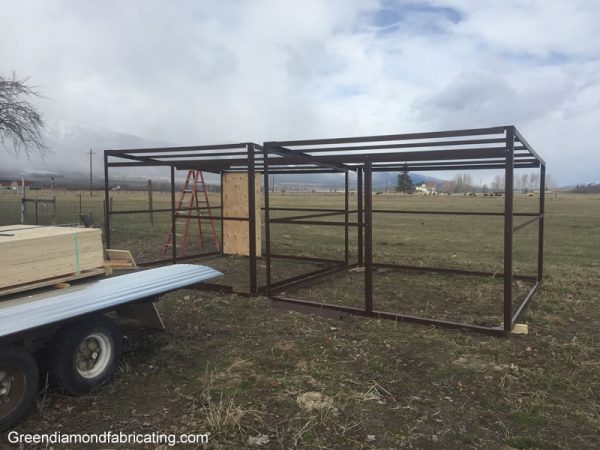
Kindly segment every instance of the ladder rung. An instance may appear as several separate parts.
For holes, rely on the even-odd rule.
[[[187,215],[191,215],[195,212],[198,216],[199,233],[202,240],[202,246],[204,249],[203,237],[204,233],[211,233],[205,229],[206,226],[201,219],[206,218],[211,219],[212,235],[215,245],[219,248],[218,240],[214,228],[214,219],[210,210],[210,204],[207,195],[205,180],[201,171],[190,170],[181,191],[181,195],[177,207],[173,213],[177,218],[168,235],[167,242],[164,248],[171,248],[176,247],[183,253],[186,246],[186,239],[192,217],[184,217]],[[184,199],[188,193],[192,194],[191,202]],[[189,209],[187,206],[183,212],[184,202],[186,204],[190,203]],[[178,239],[181,243],[173,245]],[[183,218],[185,221],[178,220]]]

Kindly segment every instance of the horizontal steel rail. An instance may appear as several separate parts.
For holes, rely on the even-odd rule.
[[[318,212],[345,212],[345,210],[343,209],[335,209],[313,208],[304,208],[282,207],[270,207],[269,210],[272,211],[288,211],[313,212],[311,211]],[[264,206],[260,209],[265,210]]]
[[[426,318],[403,314],[380,311],[376,310],[369,312],[363,309],[355,307],[334,304],[322,303],[311,301],[291,298],[281,295],[270,296],[272,300],[294,304],[314,307],[316,312],[321,309],[345,312],[355,315],[400,321],[412,322],[427,325],[441,326],[447,328],[473,331],[493,335],[501,336],[506,334],[502,328],[496,327],[488,327],[463,323],[444,320]]]
[[[344,152],[353,151],[389,150],[405,148],[419,148],[445,146],[469,145],[490,144],[505,143],[505,138],[491,138],[489,139],[457,140],[443,141],[413,142],[415,143],[395,144],[367,145],[357,146],[327,147],[323,147],[303,148],[299,150],[295,149],[289,149],[293,151],[302,151],[308,154],[317,153],[344,151]]]
[[[374,172],[397,171],[445,171],[468,170],[494,170],[505,169],[505,164],[481,164],[479,165],[459,165],[437,166],[433,167],[427,166],[410,165],[406,166],[399,166],[395,165],[391,166],[379,166],[375,169],[373,169]],[[514,169],[539,168],[541,164],[537,163],[515,164]]]
[[[450,164],[455,165],[463,165],[466,167],[475,166],[483,164],[505,164],[505,160],[502,158],[498,159],[486,159],[485,161],[479,160],[470,160],[454,161],[450,162],[446,161],[432,162],[417,162],[413,164],[425,165],[425,163],[427,167],[442,166],[446,166]],[[538,161],[534,158],[533,159],[529,153],[525,153],[521,154],[515,154],[515,162],[524,163],[534,163]],[[373,168],[382,166],[387,167],[390,163],[374,163]]]
[[[504,212],[487,212],[465,211],[435,211],[413,210],[394,210],[378,209],[374,209],[372,213],[391,214],[412,214],[421,215],[419,214],[428,215],[471,215],[494,216],[504,216]],[[538,216],[538,213],[514,213],[515,216]]]
[[[210,257],[222,255],[218,250],[213,252],[203,253],[191,255],[181,256],[177,256],[177,261],[188,261],[198,259],[202,259]],[[170,258],[164,258],[162,259],[143,262],[138,262],[137,265],[141,267],[151,267],[156,265],[173,264],[173,260],[170,256]]]
[[[343,164],[340,170],[348,168],[347,164],[356,163],[364,163],[365,161],[380,162],[434,161],[439,160],[479,159],[484,160],[490,158],[499,158],[504,156],[507,149],[503,147],[478,148],[406,152],[394,153],[383,153],[368,155],[358,155],[354,154],[342,155],[314,156],[309,157],[312,164],[320,165],[325,164]],[[223,159],[219,160],[203,161],[201,165],[205,170],[226,170],[232,166],[243,166],[247,163],[247,159]],[[296,154],[269,161],[270,171],[272,166],[286,166],[307,163],[306,155]],[[186,161],[174,161],[170,163],[182,169],[192,169],[200,165],[197,163]],[[256,170],[262,170],[261,166],[257,165]]]
[[[249,221],[248,217],[221,216],[217,216],[211,215],[213,216],[194,215],[180,214],[176,214],[177,219],[178,218],[189,218],[201,220],[221,220],[244,221]]]
[[[321,263],[344,264],[346,261],[340,260],[323,258],[293,255],[275,254],[271,253],[271,258],[283,259],[296,260],[306,262]]]
[[[402,265],[391,263],[373,263],[373,267],[378,267],[423,272],[432,272],[463,275],[485,277],[489,277],[504,278],[504,274],[501,272],[473,271],[474,270],[444,268],[421,266]],[[536,276],[520,275],[513,275],[514,280],[515,279],[526,281],[536,281]]]
[[[144,210],[112,210],[108,213],[112,215],[125,214],[150,213],[172,212],[172,208],[158,208],[160,209]],[[220,209],[222,208],[219,204],[218,206],[202,207],[182,207],[177,211],[189,211],[213,209]]]
[[[221,152],[194,153],[178,153],[163,155],[156,156],[152,156],[152,158],[201,158],[214,157],[237,156],[242,156],[247,155],[247,151],[243,149],[237,151]],[[262,153],[257,152],[256,155],[257,159],[262,157]]]
[[[223,149],[224,150],[239,148],[245,148],[250,143],[238,143],[234,144],[205,145],[193,146],[171,147],[136,148],[130,149],[105,150],[105,153],[110,156],[120,156],[124,154],[137,153],[157,153],[181,151],[215,150]]]
[[[301,220],[293,221],[295,220],[275,219],[270,219],[268,223],[275,224],[290,224],[309,225],[332,226],[344,226],[347,224],[344,222],[338,222],[316,221]],[[358,223],[354,222],[350,222],[346,225],[354,227],[358,226]]]
[[[505,132],[507,127],[504,126],[500,127],[495,127],[471,129],[458,130],[435,132],[411,133],[386,135],[341,138],[319,139],[295,140],[266,142],[265,145],[294,146],[341,144],[387,141],[435,138],[474,136],[501,134]]]

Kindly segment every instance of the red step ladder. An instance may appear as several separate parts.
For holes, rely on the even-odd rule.
[[[217,251],[220,251],[220,244],[215,227],[215,221],[211,211],[205,182],[202,171],[196,170],[189,170],[175,210],[176,222],[176,228],[175,239],[173,239],[173,227],[170,228],[164,247],[163,254],[166,254],[169,248],[175,243],[179,256],[184,256],[190,228],[192,217],[180,217],[194,215],[207,217],[210,222],[212,238]],[[197,217],[199,241],[201,250],[205,249],[204,235],[202,227],[203,218]],[[203,199],[199,199],[199,183],[201,188],[200,190],[203,194]],[[177,239],[180,235],[181,237],[178,244]],[[189,200],[186,198],[189,194]]]

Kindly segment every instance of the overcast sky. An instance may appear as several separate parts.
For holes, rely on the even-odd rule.
[[[167,1],[21,1],[0,0],[0,74],[26,76],[48,97],[36,101],[47,119],[73,121],[176,144],[192,144],[396,133],[515,124],[548,162],[550,174],[561,184],[600,181],[599,127],[600,117],[600,1],[496,1],[456,0],[421,2],[387,1]]]

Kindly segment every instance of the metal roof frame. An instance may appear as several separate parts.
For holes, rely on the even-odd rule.
[[[407,171],[504,169],[507,149],[507,132],[512,129],[515,168],[535,168],[546,163],[513,125],[485,128],[418,133],[327,139],[315,139],[267,142],[262,145],[250,142],[228,144],[176,147],[105,150],[108,167],[172,166],[176,169],[189,170],[194,169],[217,173],[224,171],[248,171],[248,148],[254,148],[254,168],[261,172],[266,156],[272,173],[325,173],[355,171],[367,162],[372,162],[374,171]]]
[[[175,236],[176,224],[175,195],[175,169],[198,170],[216,173],[243,172],[248,174],[248,218],[218,216],[222,224],[224,220],[247,220],[249,236],[255,236],[257,224],[254,183],[255,177],[261,173],[263,178],[266,279],[266,285],[258,288],[256,239],[249,239],[249,295],[264,293],[274,301],[298,308],[312,308],[313,312],[326,310],[467,329],[494,334],[506,333],[511,331],[540,287],[543,279],[543,238],[544,234],[545,162],[513,125],[506,126],[434,132],[326,139],[316,139],[265,142],[262,146],[252,142],[198,146],[109,150],[104,151],[106,242],[110,247],[110,217],[121,212],[109,210],[109,167],[166,166],[170,168],[171,192],[171,227]],[[379,311],[374,306],[372,269],[383,264],[373,261],[372,214],[422,214],[497,215],[504,217],[504,269],[502,274],[442,268],[429,268],[384,264],[404,270],[427,271],[484,276],[502,276],[504,285],[503,304],[503,322],[501,327],[489,327]],[[483,170],[502,169],[505,175],[504,212],[376,210],[372,204],[373,189],[372,173],[386,171],[426,171]],[[282,218],[270,218],[270,210],[279,210],[269,206],[269,174],[303,174],[307,173],[344,173],[345,210],[316,209],[313,214]],[[278,255],[271,252],[270,224],[336,226],[344,228],[344,260],[327,261],[317,258],[300,258],[296,255]],[[311,302],[287,297],[281,290],[354,266],[364,266],[364,308],[355,308]],[[537,276],[524,277],[513,273],[513,233],[535,222],[538,226]],[[540,200],[538,212],[514,213],[514,169],[540,168]],[[271,258],[298,259],[329,265],[314,271],[274,282],[271,278]],[[513,308],[513,279],[526,279],[533,283],[527,295]],[[349,205],[349,172],[357,172],[357,209],[351,211]],[[351,227],[357,230],[357,264],[352,264],[349,258],[349,231]],[[344,221],[305,220],[343,214]],[[532,217],[519,225],[514,226],[513,217],[522,215]],[[182,260],[173,244],[170,262]],[[357,222],[349,222],[350,213],[357,213]],[[150,211],[138,210],[129,213],[145,213]],[[216,253],[192,256],[208,257]],[[312,211],[304,208],[291,210]]]

